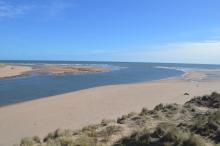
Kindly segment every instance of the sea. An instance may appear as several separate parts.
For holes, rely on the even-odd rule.
[[[18,77],[7,79],[0,80],[0,106],[12,104],[20,102],[32,100],[46,97],[65,93],[96,87],[108,85],[125,84],[139,83],[143,82],[147,82],[169,78],[180,76],[186,72],[192,70],[213,70],[220,71],[220,65],[189,64],[182,64],[160,63],[148,63],[126,62],[113,62],[71,61],[0,61],[2,63],[8,63],[21,65],[52,64],[56,64],[69,66],[73,65],[88,66],[95,66],[109,68],[112,70],[110,72],[96,73],[72,74],[57,75],[49,74],[34,74],[27,76]]]

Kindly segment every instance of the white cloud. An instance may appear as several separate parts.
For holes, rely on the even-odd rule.
[[[121,49],[105,50],[107,49],[101,50],[89,50],[82,52],[78,53],[74,52],[63,56],[69,56],[69,58],[74,57],[72,56],[79,57],[84,59],[88,58],[91,60],[104,61],[102,60],[113,61],[132,61],[137,62],[135,61],[146,62],[158,62],[181,63],[187,63],[210,64],[220,64],[220,41],[214,41],[193,42],[189,42],[171,43],[162,45],[147,47],[140,49],[136,48],[130,49]]]
[[[220,64],[220,41],[214,41],[193,42],[173,43],[167,44],[154,47],[148,51],[143,51],[143,50],[135,52],[130,53],[127,57],[132,58],[134,58],[140,61],[161,62],[173,62],[194,63],[205,63],[216,64]]]
[[[38,13],[43,13],[44,15],[55,16],[60,13],[61,13],[65,10],[72,7],[73,6],[72,2],[74,1],[62,0],[50,0],[46,1],[42,4],[36,1],[29,2],[24,4],[25,3],[20,3],[14,4],[16,3],[10,3],[10,1],[4,0],[0,0],[0,18],[3,17],[12,17],[25,14],[30,12],[30,10],[33,10]]]
[[[13,17],[17,15],[21,15],[26,13],[25,12],[31,8],[31,6],[17,5],[12,4],[5,2],[7,1],[0,0],[0,17]]]

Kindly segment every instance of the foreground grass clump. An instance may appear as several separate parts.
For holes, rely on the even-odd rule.
[[[141,131],[135,132],[134,134],[129,137],[123,139],[115,144],[115,146],[205,146],[205,143],[200,137],[193,134],[188,131],[185,131],[180,129],[173,126],[166,126],[168,127],[161,126],[163,127],[158,126],[154,131],[147,130],[145,129]]]
[[[5,67],[6,65],[7,64],[1,63],[0,62],[0,67]]]
[[[81,136],[83,137],[79,137],[79,138],[75,140],[74,145],[75,146],[97,146],[97,143],[95,139],[87,136]]]
[[[24,138],[21,140],[21,144],[19,145],[24,146],[33,146],[35,142],[34,141],[32,138]]]
[[[67,137],[59,137],[55,139],[50,139],[46,141],[44,145],[47,146],[97,146],[96,140],[94,138],[84,135],[82,136],[77,137],[79,138]]]
[[[204,141],[201,137],[194,135],[193,134],[190,138],[185,141],[184,140],[183,146],[206,146],[205,142]]]
[[[100,134],[102,138],[103,136],[103,140],[101,141],[106,142],[108,142],[110,140],[111,136],[115,134],[120,132],[120,131],[123,129],[119,126],[112,125],[107,127],[106,128],[99,132],[99,136]]]
[[[72,135],[72,131],[68,129],[63,130],[65,129],[58,129],[54,132],[50,133],[45,137],[43,141],[45,142],[51,139],[55,139],[61,137],[71,137]]]
[[[161,104],[157,105],[153,110],[148,110],[147,108],[143,108],[140,113],[131,112],[131,113],[124,115],[117,119],[117,121],[103,119],[100,124],[90,125],[78,130],[62,129],[58,129],[50,133],[42,140],[38,137],[26,138],[22,139],[19,146],[220,146],[220,94],[216,93],[212,93],[211,95],[194,98],[183,105],[173,104],[166,104],[168,105]]]
[[[216,110],[218,111],[201,116],[195,117],[196,121],[191,127],[191,130],[198,134],[202,135],[203,136],[208,137],[214,141],[218,143],[220,142],[220,110]]]
[[[22,139],[20,145],[21,146],[33,146],[37,144],[40,144],[41,142],[40,138],[37,136],[35,136],[31,138],[27,137]]]
[[[142,146],[149,145],[151,142],[151,138],[150,133],[148,129],[144,129],[144,130],[139,131],[132,134],[131,136],[127,137],[124,138],[114,144],[114,146]]]
[[[209,95],[201,96],[203,97],[198,97],[194,98],[188,102],[186,103],[196,104],[194,105],[201,106],[211,108],[220,108],[220,94],[215,92],[212,93],[212,94],[208,96]]]
[[[95,140],[87,136],[82,136],[76,139],[74,139],[70,137],[61,137],[53,140],[51,139],[46,142],[46,146],[96,146],[96,144]]]

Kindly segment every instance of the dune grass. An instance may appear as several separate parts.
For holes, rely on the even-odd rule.
[[[216,93],[212,93],[210,96],[196,97],[182,105],[174,104],[170,104],[166,105],[160,104],[151,111],[144,107],[140,113],[132,112],[122,116],[115,120],[102,120],[100,124],[90,125],[78,130],[62,129],[58,129],[50,133],[42,140],[36,136],[29,138],[23,138],[18,146],[220,146],[220,111],[219,107],[220,103],[220,94]],[[202,106],[202,110],[200,110]]]
[[[0,67],[5,67],[6,65],[7,64],[1,63],[0,62]]]

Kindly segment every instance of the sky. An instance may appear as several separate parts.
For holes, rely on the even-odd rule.
[[[182,63],[195,63],[220,64],[220,0],[31,0],[0,0],[0,60],[62,60],[85,61],[108,61],[143,62],[159,62]]]

